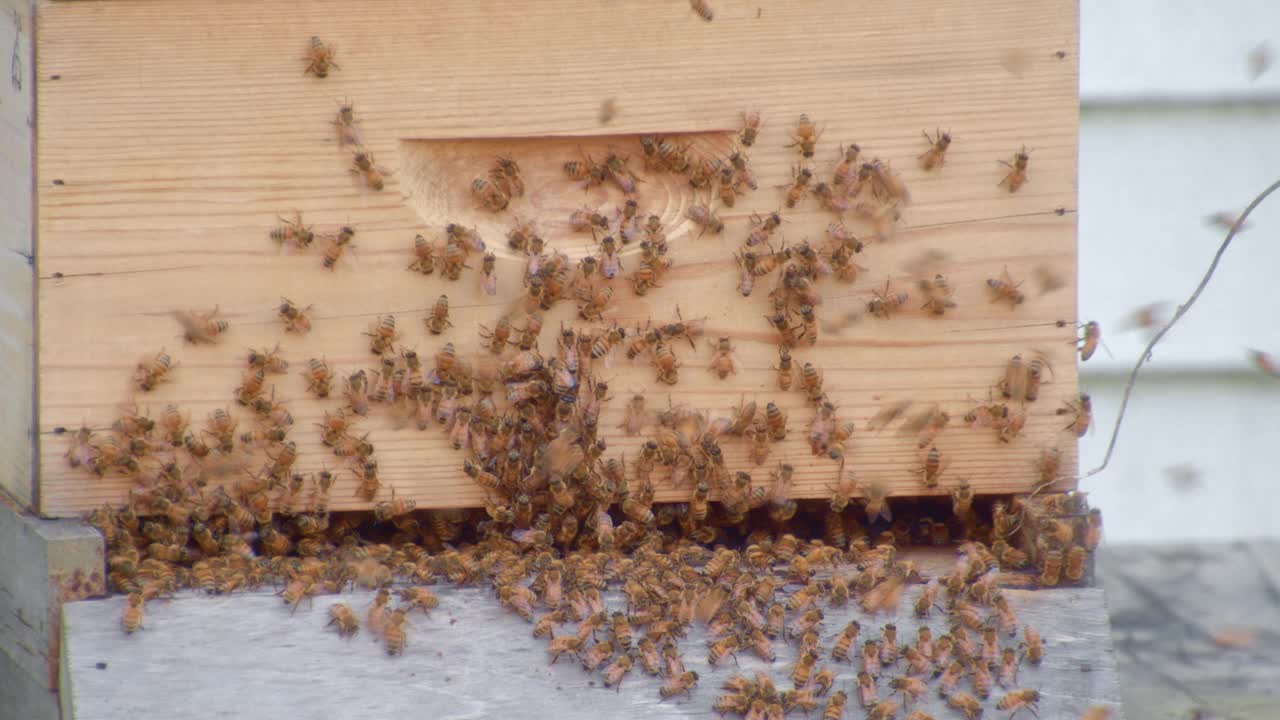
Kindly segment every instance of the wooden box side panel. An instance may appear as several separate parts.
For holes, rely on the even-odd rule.
[[[33,236],[32,160],[35,131],[31,3],[26,0],[5,0],[0,3],[0,66],[8,69],[0,79],[0,275],[0,487],[25,507],[33,507],[37,502],[34,466],[34,401],[35,263]]]
[[[796,356],[825,369],[828,391],[858,427],[893,399],[938,403],[958,418],[938,442],[952,460],[948,479],[967,478],[980,493],[1026,490],[1042,448],[1061,446],[1064,476],[1075,470],[1075,447],[1054,410],[1077,389],[1072,340],[1075,298],[1075,190],[1077,137],[1076,4],[1067,0],[980,0],[942,7],[922,0],[869,9],[838,2],[726,8],[705,24],[680,4],[583,6],[577,2],[381,4],[310,2],[288,7],[233,1],[219,4],[122,2],[42,5],[41,68],[60,77],[40,92],[40,296],[42,512],[61,516],[125,498],[129,479],[94,479],[65,466],[65,442],[47,435],[56,426],[107,426],[121,403],[136,401],[154,416],[173,401],[200,419],[231,402],[246,348],[280,344],[295,368],[321,355],[344,372],[375,366],[362,334],[380,314],[396,313],[409,346],[430,357],[448,339],[464,352],[479,348],[476,324],[491,325],[521,294],[519,259],[501,256],[497,297],[482,296],[472,273],[456,284],[406,273],[414,234],[440,235],[439,221],[415,191],[433,171],[417,140],[717,131],[734,128],[744,107],[764,109],[768,123],[751,157],[762,188],[721,214],[727,227],[719,238],[674,231],[677,266],[667,286],[640,299],[620,291],[615,317],[625,323],[672,319],[677,304],[737,344],[745,370],[722,383],[705,372],[710,347],[684,348],[681,384],[656,389],[648,367],[617,367],[614,398],[600,423],[611,450],[633,456],[639,441],[618,431],[628,389],[647,391],[653,406],[684,402],[720,415],[745,397],[776,401],[791,413],[789,438],[772,455],[797,465],[795,496],[822,497],[835,477],[832,462],[811,456],[804,438],[811,415],[801,394],[777,391],[771,369],[777,355],[764,320],[768,286],[744,301],[731,255],[747,234],[751,213],[775,209],[797,156],[786,136],[801,111],[824,126],[814,170],[827,175],[844,141],[890,161],[913,191],[913,201],[893,241],[872,245],[859,261],[872,269],[852,287],[826,283],[828,318],[861,308],[886,278],[912,283],[902,268],[929,250],[941,250],[961,307],[941,320],[912,310],[888,322],[867,318]],[[400,431],[384,412],[367,422],[385,483],[425,507],[477,504],[481,497],[440,432]],[[1010,355],[1042,351],[1054,368],[1023,434],[1012,445],[959,425],[958,415],[985,397]],[[855,471],[862,480],[885,479],[897,494],[921,494],[915,439],[889,432],[854,440]],[[356,250],[331,274],[321,269],[318,252],[284,254],[266,238],[278,215],[295,212],[320,227],[356,226]],[[385,192],[372,193],[353,179],[329,123],[342,99],[354,100],[367,146],[391,171]],[[311,426],[338,403],[313,401],[296,373],[276,380],[277,396],[290,401],[303,472],[335,464]],[[983,283],[1006,267],[1031,290],[1036,269],[1050,267],[1066,284],[1013,310],[988,302]],[[216,307],[233,325],[225,343],[212,347],[183,347],[172,311]],[[172,385],[134,399],[128,379],[136,362],[163,346],[182,364]],[[302,76],[301,54],[313,34],[335,45],[341,67],[324,81]],[[831,216],[811,201],[786,216],[785,241],[820,240]],[[914,161],[926,146],[919,129],[942,127],[957,137],[942,173],[925,174]],[[273,313],[282,295],[315,308],[315,330],[305,338],[283,335]],[[1024,144],[1033,149],[1031,179],[1016,195],[997,188],[1005,161]],[[441,292],[450,294],[454,327],[438,339],[423,332],[425,310]],[[334,491],[334,508],[361,508],[348,472]],[[598,124],[601,101],[615,97],[619,113],[607,128]],[[547,351],[566,308],[548,316],[541,343]],[[743,461],[745,445],[725,447],[731,464]],[[660,499],[684,495],[660,482]],[[615,192],[600,207],[622,203]]]

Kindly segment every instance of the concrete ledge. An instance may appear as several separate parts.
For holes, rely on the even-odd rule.
[[[61,606],[65,602],[103,595],[105,587],[103,543],[99,532],[77,520],[45,520],[21,513],[8,503],[0,503],[0,656],[0,709],[17,708],[23,710],[13,717],[32,718],[56,718],[59,661]]]

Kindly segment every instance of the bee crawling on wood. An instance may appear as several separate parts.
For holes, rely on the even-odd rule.
[[[309,62],[303,74],[312,74],[321,79],[328,77],[330,69],[340,67],[334,59],[335,53],[334,48],[326,44],[317,36],[311,36],[308,49],[305,59]]]
[[[763,122],[762,114],[757,110],[742,111],[743,126],[739,133],[739,140],[743,146],[748,147],[754,145]]]
[[[874,296],[872,300],[867,303],[867,311],[872,314],[883,319],[888,319],[895,312],[904,306],[909,298],[909,293],[905,291],[892,293],[890,289],[890,281],[886,280],[885,288],[883,292],[877,290],[873,292]]]
[[[385,176],[391,174],[390,170],[377,165],[372,152],[365,149],[361,149],[353,154],[351,172],[362,177],[366,185],[371,189],[377,191],[383,190],[385,186]]]
[[[922,131],[926,141],[930,143],[931,148],[917,157],[923,170],[929,171],[942,168],[945,162],[946,153],[952,141],[951,133],[935,130],[935,137],[930,137],[927,131]]]
[[[340,104],[335,118],[332,122],[337,131],[339,147],[358,147],[363,146],[363,138],[356,126],[358,122],[354,115],[354,104],[349,101]]]
[[[813,171],[809,167],[797,166],[792,170],[793,180],[786,191],[784,204],[788,209],[797,207],[806,194],[810,193],[810,186],[813,176]]]
[[[784,147],[797,147],[802,157],[807,159],[814,157],[817,140],[821,137],[821,132],[809,117],[805,114],[801,114],[798,121],[796,131],[791,135],[793,142]]]
[[[725,379],[731,374],[738,374],[742,367],[728,337],[722,337],[713,345],[714,353],[708,367],[709,371],[714,372],[721,380]]]
[[[997,186],[1007,186],[1010,193],[1016,192],[1027,180],[1027,168],[1029,161],[1029,152],[1024,145],[1014,156],[1013,164],[1001,160],[1001,164],[1009,168],[1009,171]]]
[[[449,300],[447,294],[442,294],[437,300],[430,314],[425,320],[428,329],[431,334],[439,335],[444,332],[446,328],[453,325],[449,320]]]
[[[151,392],[157,385],[170,379],[169,374],[177,365],[163,349],[154,356],[139,362],[136,367],[133,378],[136,387],[143,392]]]
[[[336,265],[343,256],[347,247],[351,244],[355,234],[354,229],[349,226],[343,226],[331,238],[323,254],[322,265],[325,269],[332,271],[336,269]]]
[[[510,202],[510,196],[495,183],[483,177],[477,177],[472,183],[470,187],[471,192],[481,208],[496,213],[506,209]]]
[[[215,344],[220,336],[229,328],[229,324],[226,320],[218,319],[219,309],[216,305],[213,310],[208,312],[190,311],[174,311],[173,314],[183,328],[185,341],[194,344]]]
[[[522,197],[525,193],[524,177],[518,163],[510,156],[501,156],[496,159],[494,167],[490,170],[489,177],[501,191],[511,198]]]
[[[693,204],[686,211],[686,217],[700,227],[699,238],[708,230],[713,234],[720,234],[724,228],[724,224],[711,208],[709,204]]]
[[[986,282],[993,303],[998,302],[1007,303],[1011,310],[1025,301],[1025,295],[1019,289],[1023,282],[1014,282],[1006,267],[998,278],[989,278]]]
[[[1073,420],[1063,429],[1075,432],[1078,437],[1083,437],[1092,425],[1092,409],[1091,396],[1086,393],[1080,393],[1077,400],[1069,400],[1055,412],[1059,415],[1074,415]]]
[[[943,275],[939,273],[931,280],[922,280],[918,281],[917,287],[925,298],[925,303],[920,307],[936,316],[941,316],[949,309],[957,308],[957,304],[951,299],[955,288],[951,286]]]
[[[283,218],[278,218],[280,225],[270,231],[269,236],[272,240],[282,245],[291,244],[300,249],[307,249],[316,238],[311,226],[303,224],[301,214],[296,211],[294,220],[287,220]]]

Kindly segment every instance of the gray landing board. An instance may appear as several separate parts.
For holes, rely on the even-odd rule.
[[[147,603],[146,627],[131,637],[121,632],[122,597],[66,604],[64,611],[65,720],[134,720],[140,717],[190,718],[381,717],[487,718],[716,717],[710,709],[722,683],[731,673],[770,670],[780,690],[786,688],[795,645],[774,644],[778,657],[772,665],[745,653],[714,668],[709,667],[702,628],[695,628],[681,644],[687,668],[699,672],[702,684],[690,695],[659,702],[658,680],[633,669],[618,691],[602,687],[599,673],[589,676],[567,656],[550,666],[544,640],[531,637],[531,626],[501,607],[489,591],[478,588],[436,588],[442,605],[430,615],[411,615],[408,650],[402,657],[388,657],[367,631],[345,641],[326,625],[329,604],[347,601],[363,619],[373,594],[365,591],[318,597],[291,616],[279,597],[266,592],[217,597],[184,594],[173,600]],[[1075,719],[1091,704],[1119,705],[1119,692],[1103,590],[1092,588],[1041,592],[1008,591],[1021,620],[1041,630],[1047,654],[1041,667],[1023,666],[1017,684],[1041,690],[1040,717]],[[896,621],[901,641],[913,640],[919,623],[927,622],[938,635],[946,630],[940,614],[922,621],[909,614],[918,586],[909,589],[898,615],[859,616],[865,636],[887,622]],[[821,627],[825,663],[834,637],[855,614],[852,608],[829,609]],[[837,688],[851,693],[849,717],[862,717],[853,688],[855,665],[837,664]],[[920,707],[940,719],[961,716],[944,707],[931,686],[931,696]],[[985,703],[987,718],[1006,716],[995,708],[999,691]],[[879,680],[881,698],[889,695],[889,672]],[[1004,645],[1017,645],[1019,638],[1001,638]],[[622,604],[619,596],[610,596],[609,604]]]
[[[1280,542],[1263,542],[1181,545],[1107,546],[1098,556],[1098,577],[1110,600],[1118,665],[1124,681],[1123,697],[1129,720],[1185,720],[1198,711],[1208,716],[1239,720],[1274,720],[1280,717]]]

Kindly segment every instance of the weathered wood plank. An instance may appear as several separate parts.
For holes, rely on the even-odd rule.
[[[35,430],[34,409],[35,260],[33,231],[33,186],[34,94],[32,28],[32,4],[27,0],[3,0],[0,4],[0,92],[0,379],[0,487],[27,508],[37,505],[34,434]]]
[[[897,240],[868,248],[859,261],[871,270],[851,288],[825,283],[828,318],[860,307],[889,275],[904,286],[914,281],[902,266],[928,249],[941,250],[961,307],[939,320],[913,310],[889,321],[868,319],[796,355],[825,369],[828,393],[860,425],[890,399],[937,402],[957,417],[986,392],[1012,354],[1043,350],[1055,370],[1020,439],[1004,447],[989,433],[952,429],[939,440],[954,478],[967,477],[979,493],[1027,489],[1040,448],[1062,444],[1065,475],[1075,470],[1074,438],[1063,437],[1054,409],[1076,389],[1071,327],[1007,328],[1074,318],[1077,15],[1071,0],[976,0],[946,8],[920,0],[868,8],[839,2],[728,6],[704,24],[679,2],[657,6],[539,2],[520,6],[461,3],[350,5],[327,0],[285,6],[243,1],[220,3],[123,1],[104,4],[41,4],[40,66],[49,76],[40,93],[41,512],[74,514],[125,496],[127,479],[92,480],[67,468],[53,427],[107,426],[119,403],[132,400],[127,375],[141,356],[167,346],[181,364],[174,384],[139,400],[153,414],[175,401],[199,418],[230,401],[245,347],[282,344],[294,365],[321,354],[346,372],[373,364],[360,334],[381,313],[396,312],[408,345],[429,356],[447,339],[464,351],[478,345],[475,323],[491,324],[518,292],[519,260],[500,257],[498,298],[482,296],[470,274],[457,284],[405,272],[414,233],[437,234],[443,221],[415,192],[439,170],[419,161],[426,140],[515,137],[522,164],[560,163],[527,138],[732,129],[744,107],[762,107],[769,122],[751,155],[762,189],[725,213],[725,235],[693,239],[686,222],[671,233],[677,266],[667,286],[639,299],[622,289],[614,313],[620,321],[667,320],[679,303],[687,314],[709,315],[710,334],[733,337],[746,371],[723,383],[704,372],[710,348],[685,349],[681,384],[655,389],[649,369],[616,367],[615,398],[600,422],[613,453],[637,446],[616,431],[627,389],[721,413],[747,395],[791,411],[789,439],[773,453],[797,465],[796,496],[826,495],[835,466],[811,457],[803,441],[810,415],[800,395],[777,392],[769,369],[777,357],[763,319],[767,291],[741,299],[730,254],[744,237],[751,212],[775,209],[797,154],[782,145],[801,111],[825,126],[815,168],[827,174],[842,142],[858,141],[869,155],[890,159],[914,193]],[[385,414],[368,422],[385,485],[425,507],[476,504],[481,498],[440,434],[394,429]],[[351,222],[358,230],[355,256],[329,275],[314,255],[281,255],[265,235],[279,214],[296,210],[321,227]],[[911,471],[919,462],[912,439],[887,433],[854,441],[855,469],[863,480],[884,479],[901,495],[921,492]],[[342,97],[355,101],[364,137],[380,162],[393,169],[385,193],[373,194],[353,182],[328,122]],[[987,302],[983,282],[1004,268],[1027,282],[1040,264],[1053,269],[1067,284],[1012,311]],[[280,379],[278,395],[291,401],[303,471],[317,470],[326,458],[310,425],[334,405],[307,400],[299,376]],[[221,347],[183,349],[170,310],[218,306],[234,327]],[[282,337],[272,314],[281,294],[315,307],[316,329],[309,337]],[[324,81],[301,76],[300,54],[312,34],[337,46],[342,67]],[[914,162],[926,146],[919,129],[950,128],[956,139],[942,173],[927,176]],[[1034,149],[1030,182],[1016,195],[997,189],[1004,161],[1024,143]],[[810,203],[785,217],[785,240],[819,239],[831,217]],[[424,310],[439,293],[449,293],[456,325],[442,339],[427,336],[419,323]],[[668,192],[643,210],[676,219],[686,198]],[[333,508],[360,508],[349,472],[334,490]],[[600,102],[616,96],[619,116],[605,129],[596,124]],[[746,447],[732,442],[724,450],[733,470],[741,465]],[[570,308],[548,315],[543,347]],[[680,496],[660,478],[659,499]],[[575,196],[546,203],[561,210],[579,201]],[[610,209],[622,200],[582,197]],[[619,68],[602,87],[600,68]]]
[[[1280,656],[1280,542],[1262,541],[1213,544],[1151,546],[1105,546],[1098,555],[1098,578],[1109,596],[1120,673],[1125,677],[1123,698],[1133,718],[1189,717],[1196,709],[1216,716],[1255,720],[1274,717],[1277,704],[1275,672]]]
[[[776,643],[778,658],[772,665],[742,653],[739,664],[710,668],[700,627],[681,643],[687,667],[701,674],[699,687],[690,695],[659,703],[656,680],[633,670],[617,692],[601,687],[599,676],[589,676],[567,658],[550,666],[543,641],[531,637],[528,624],[501,608],[491,594],[475,588],[442,588],[440,608],[429,617],[413,616],[406,655],[390,659],[366,631],[346,642],[325,625],[330,603],[347,602],[362,616],[373,595],[367,591],[320,598],[291,617],[279,598],[265,592],[219,598],[184,595],[172,601],[147,604],[148,628],[126,637],[119,627],[123,598],[65,605],[65,669],[71,684],[64,690],[72,711],[64,720],[108,720],[160,713],[175,720],[233,713],[246,719],[356,712],[392,718],[428,707],[441,718],[484,717],[709,717],[720,683],[736,672],[770,671],[780,689],[791,686],[785,679],[795,646]],[[1091,704],[1118,706],[1119,693],[1103,594],[1098,588],[1039,592],[1006,590],[1020,619],[1041,630],[1047,651],[1041,667],[1022,666],[1018,684],[1041,690],[1040,715],[1045,718],[1076,718]],[[918,588],[910,589],[899,616],[859,617],[872,633],[884,622],[895,621],[901,638],[913,638],[919,622],[908,610]],[[828,609],[821,635],[826,650],[853,612]],[[855,666],[840,663],[836,687],[854,695]],[[933,692],[919,707],[940,718],[952,716]],[[944,618],[937,616],[927,621],[937,634],[946,631]],[[882,698],[890,693],[887,673],[879,682]],[[984,704],[993,715],[998,694]]]

